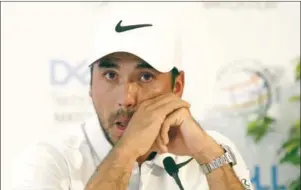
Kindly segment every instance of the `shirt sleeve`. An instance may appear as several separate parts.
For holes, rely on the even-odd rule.
[[[211,137],[215,139],[217,143],[226,145],[230,147],[232,151],[235,156],[237,164],[234,167],[233,165],[233,169],[236,175],[244,186],[245,190],[254,190],[254,188],[252,185],[250,175],[250,171],[245,162],[242,156],[235,145],[234,144],[230,139],[219,133],[214,131],[207,131],[207,132]]]
[[[15,190],[68,190],[68,183],[69,179],[68,174],[68,168],[64,158],[55,148],[47,144],[39,144],[25,150],[16,161],[13,168],[11,179],[12,189]]]

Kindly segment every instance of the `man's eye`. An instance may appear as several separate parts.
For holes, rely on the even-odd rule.
[[[144,73],[143,75],[142,73],[140,80],[144,82],[148,82],[152,80],[153,79],[153,75],[148,73]]]
[[[108,72],[104,74],[105,78],[109,80],[115,80],[117,78],[117,74],[114,72]]]

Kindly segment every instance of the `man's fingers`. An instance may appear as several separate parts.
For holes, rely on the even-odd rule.
[[[161,128],[160,135],[163,141],[163,144],[166,145],[169,143],[169,137],[168,133],[170,129],[170,127],[175,126],[180,126],[183,122],[183,109],[186,109],[184,108],[180,109],[179,109],[167,116],[167,117],[163,123]]]
[[[162,143],[164,142],[163,141],[160,136],[161,135],[159,135],[156,140],[156,144],[159,149],[162,153],[166,153],[168,150],[166,145]]]
[[[172,93],[168,93],[168,94],[161,96],[159,96],[152,101],[150,105],[148,105],[147,109],[152,110],[157,110],[159,106],[160,107],[165,104],[167,104],[173,101],[180,99],[180,98],[176,96],[176,95]]]
[[[157,114],[166,116],[170,114],[176,110],[180,109],[181,108],[189,108],[190,106],[191,105],[187,102],[183,100],[179,99],[176,100],[171,102],[169,102],[164,104],[157,108]]]
[[[172,93],[165,93],[167,94],[160,95],[153,98],[151,98],[147,100],[142,103],[145,108],[149,110],[153,109],[159,105],[167,101],[169,101],[176,96]]]
[[[190,104],[179,97],[172,93],[168,93],[163,95],[155,97],[155,98],[147,100],[140,105],[141,108],[145,110],[153,112],[163,117],[166,117],[167,115],[180,108],[189,108],[190,106]]]
[[[157,143],[155,140],[151,148],[151,151],[155,151],[156,152],[161,153],[161,150],[158,148]]]
[[[170,121],[166,119],[164,123],[163,123],[161,128],[160,135],[163,141],[163,142],[165,145],[169,143],[169,139],[168,132],[170,128]]]
[[[171,104],[175,101],[181,101],[185,102],[184,100],[180,100],[182,99],[173,93],[166,93],[168,94],[161,95],[151,99],[147,100],[143,103],[142,103],[145,109],[148,110],[157,110],[164,106],[165,105]],[[190,106],[190,105],[187,101],[186,103],[189,108]]]

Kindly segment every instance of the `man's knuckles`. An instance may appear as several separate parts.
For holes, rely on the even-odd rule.
[[[169,102],[175,100],[180,99],[179,97],[172,93],[167,93],[169,94],[166,94],[149,99],[142,102],[139,107],[140,107],[146,110],[150,110],[154,109],[159,106],[159,105],[164,104],[167,102]]]

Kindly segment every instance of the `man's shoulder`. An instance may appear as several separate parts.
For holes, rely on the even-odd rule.
[[[20,154],[19,158],[17,160],[25,159],[26,158],[34,160],[35,159],[40,159],[42,158],[46,160],[54,160],[57,162],[62,163],[66,162],[70,156],[77,152],[77,155],[81,154],[82,148],[87,144],[86,141],[85,136],[83,133],[81,125],[76,125],[57,130],[54,130],[48,133],[47,136],[43,136],[42,138],[27,146]]]
[[[38,140],[25,148],[19,155],[14,162],[14,165],[12,169],[12,180],[16,189],[20,189],[23,188],[29,184],[35,187],[44,187],[48,185],[52,187],[59,185],[69,185],[69,180],[78,179],[85,181],[88,175],[82,178],[80,174],[84,171],[87,173],[91,173],[93,169],[90,161],[87,162],[89,155],[85,145],[86,143],[85,137],[80,126],[73,126],[71,127],[67,127],[58,131],[53,131],[41,140]]]
[[[42,140],[37,141],[36,145],[43,145],[48,144],[46,145],[51,146],[61,152],[66,152],[66,150],[71,149],[79,149],[84,145],[86,144],[86,139],[82,128],[83,124],[76,124],[78,125],[69,126],[56,130],[49,134]]]

